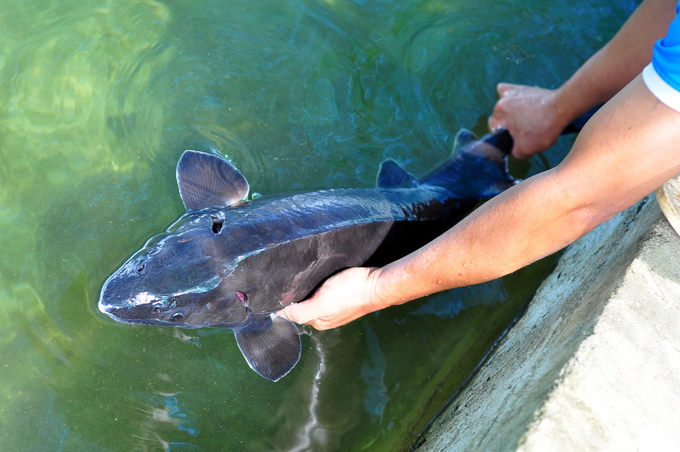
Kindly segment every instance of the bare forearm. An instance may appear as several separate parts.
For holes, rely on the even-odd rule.
[[[383,306],[398,304],[445,289],[482,282],[502,276],[560,249],[634,203],[680,172],[680,154],[677,150],[677,141],[680,137],[680,114],[660,103],[647,89],[638,76],[634,81],[613,99],[591,120],[579,137],[567,158],[556,168],[538,175],[496,197],[437,240],[408,256],[377,271],[376,294]]]
[[[604,104],[636,77],[651,60],[653,46],[656,41],[664,37],[670,23],[675,16],[676,0],[645,0],[631,16],[611,41],[590,58],[576,73],[557,90],[557,105],[563,118],[564,126],[594,106]]]
[[[400,304],[442,290],[483,282],[503,276],[565,246],[591,229],[598,221],[579,210],[566,208],[563,194],[555,186],[555,173],[546,172],[526,181],[490,201],[447,233],[418,251],[380,270],[377,293],[385,305]]]

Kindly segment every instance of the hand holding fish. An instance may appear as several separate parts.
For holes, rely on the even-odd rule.
[[[595,106],[604,104],[631,82],[650,62],[655,41],[665,36],[670,22],[675,16],[676,0],[645,0],[612,40],[585,62],[565,83],[553,91],[536,87],[501,83],[496,87],[500,97],[489,120],[490,129],[506,128],[514,138],[513,156],[522,159],[544,150],[554,144],[565,126]]]
[[[379,269],[371,268],[355,267],[343,271],[328,279],[316,292],[312,297],[300,303],[292,304],[276,314],[294,322],[308,324],[318,330],[325,330],[344,325],[362,316],[386,307],[381,303],[376,290],[376,283]]]
[[[503,83],[501,83],[496,87],[500,98],[496,104],[492,115],[489,119],[489,126],[492,131],[501,128],[507,129],[515,140],[512,153],[516,158],[525,159],[552,146],[558,139],[567,124],[573,119],[559,112],[557,98],[557,91],[536,87]]]

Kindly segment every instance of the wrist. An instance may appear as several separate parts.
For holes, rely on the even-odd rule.
[[[585,102],[579,92],[573,89],[569,81],[564,84],[555,90],[552,102],[555,118],[554,122],[557,130],[561,133],[569,124],[584,113],[588,111],[593,106]]]
[[[384,280],[386,279],[384,266],[379,268],[371,268],[368,277],[370,283],[369,286],[369,307],[371,311],[376,311],[391,306],[389,294],[390,285]]]
[[[372,281],[371,304],[376,310],[383,309],[391,306],[400,305],[424,295],[419,295],[413,291],[417,291],[417,284],[407,282],[410,272],[405,272],[400,264],[400,260],[380,268],[372,268],[370,276]]]

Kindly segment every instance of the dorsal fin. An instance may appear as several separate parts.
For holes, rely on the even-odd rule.
[[[239,171],[224,159],[207,153],[188,150],[182,154],[177,166],[176,175],[181,198],[187,210],[198,210],[208,207],[224,207],[234,205],[247,197],[249,190],[248,182]]]
[[[455,138],[454,143],[453,149],[453,153],[462,148],[479,139],[472,131],[462,128],[464,129],[460,129]]]
[[[417,181],[412,175],[406,171],[397,163],[391,159],[387,159],[381,163],[377,179],[377,186],[380,188],[414,187],[419,183]]]

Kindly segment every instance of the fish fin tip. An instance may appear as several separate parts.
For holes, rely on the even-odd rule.
[[[255,320],[256,326],[246,328],[235,333],[238,346],[250,367],[261,376],[271,381],[277,381],[290,372],[300,359],[301,351],[301,342],[297,326],[291,321],[276,315],[264,315]]]
[[[249,184],[243,175],[232,165],[224,159],[212,154],[190,150],[186,150],[181,156],[177,166],[176,175],[181,198],[187,210],[198,210],[208,207],[226,207],[236,204],[246,198],[249,192]]]
[[[458,131],[454,140],[453,153],[463,148],[473,142],[478,140],[478,137],[471,131],[467,129],[463,128]]]
[[[409,173],[401,167],[398,163],[391,159],[387,159],[381,163],[377,178],[377,186],[380,188],[399,188],[412,187],[418,185],[417,180]]]

